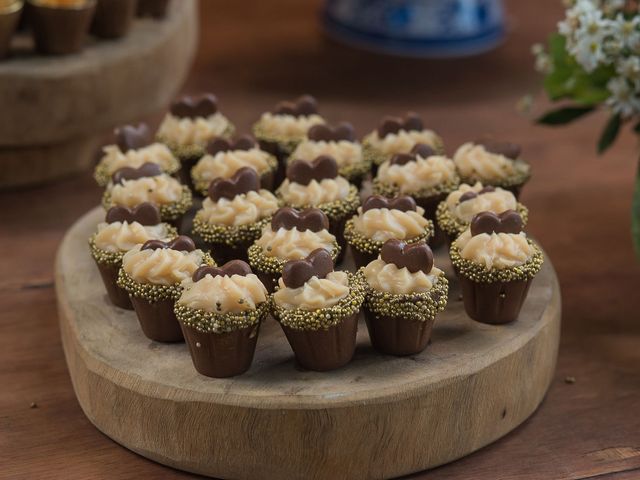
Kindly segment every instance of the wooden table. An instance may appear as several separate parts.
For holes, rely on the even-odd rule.
[[[563,334],[556,377],[544,403],[533,417],[503,439],[462,460],[410,478],[437,479],[640,479],[640,296],[640,269],[634,258],[629,237],[629,216],[632,179],[637,161],[637,145],[627,133],[610,153],[599,159],[595,153],[595,140],[605,117],[597,115],[569,128],[554,130],[534,126],[514,108],[522,94],[538,91],[539,83],[531,68],[530,44],[544,38],[562,14],[559,1],[509,2],[512,29],[507,44],[490,54],[472,59],[417,62],[371,55],[341,48],[323,39],[315,17],[319,1],[231,2],[207,0],[203,5],[201,50],[186,91],[213,90],[221,97],[223,110],[245,131],[258,114],[281,98],[310,91],[321,99],[323,112],[331,119],[352,119],[361,134],[373,128],[381,115],[415,109],[444,136],[450,151],[462,142],[488,132],[522,143],[535,175],[522,197],[531,210],[530,232],[540,240],[557,268],[563,292]],[[190,478],[187,474],[168,469],[129,452],[98,432],[82,414],[72,391],[60,343],[52,278],[53,256],[65,230],[79,216],[98,202],[100,193],[88,173],[48,187],[0,194],[0,307],[0,478],[130,479],[149,478]]]

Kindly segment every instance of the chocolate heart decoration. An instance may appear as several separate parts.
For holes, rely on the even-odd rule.
[[[124,153],[130,150],[137,150],[153,143],[153,139],[148,125],[144,123],[141,123],[136,127],[132,125],[127,125],[116,128],[115,133],[116,139],[116,143],[120,150]]]
[[[515,143],[498,141],[491,139],[482,139],[475,142],[478,145],[482,145],[487,151],[495,154],[502,155],[510,159],[515,160],[519,158],[521,153],[521,147]]]
[[[310,162],[299,160],[295,160],[288,165],[286,172],[286,176],[291,181],[303,185],[307,185],[313,180],[320,181],[323,179],[332,179],[338,177],[338,167],[334,158],[327,155],[322,155]]]
[[[492,186],[485,186],[487,187],[483,187],[480,191],[476,192],[472,191],[468,191],[461,195],[459,199],[459,204],[477,197],[478,196],[486,193],[490,193],[495,191],[495,188]]]
[[[137,222],[143,225],[158,225],[161,221],[161,216],[159,210],[154,204],[148,202],[144,202],[131,209],[121,206],[115,206],[110,208],[107,212],[105,219],[106,223],[123,222],[132,223]]]
[[[247,151],[255,147],[256,143],[254,139],[251,135],[243,135],[232,141],[221,137],[213,139],[208,143],[206,149],[207,153],[213,156],[214,155],[220,152],[228,151],[241,150]]]
[[[403,241],[396,239],[389,239],[384,244],[381,250],[381,259],[388,264],[394,264],[399,268],[407,268],[411,273],[415,273],[419,271],[429,274],[433,266],[433,254],[431,249],[424,241],[408,244]]]
[[[208,189],[208,195],[215,203],[222,198],[233,199],[235,196],[247,193],[251,191],[258,191],[260,188],[260,180],[256,171],[249,167],[241,167],[230,179],[217,178],[212,181]]]
[[[477,197],[478,195],[479,194],[473,191],[468,191],[461,195],[459,199],[459,203],[462,203],[466,201],[472,200],[472,199]]]
[[[390,165],[404,165],[412,161],[416,161],[417,159],[416,154],[406,153],[400,153],[393,155],[389,161]]]
[[[309,95],[304,95],[293,101],[283,101],[277,104],[273,112],[274,114],[281,115],[290,115],[298,117],[301,116],[309,116],[318,112],[318,108],[316,99]]]
[[[417,211],[417,206],[415,201],[412,197],[406,196],[401,196],[389,199],[379,195],[372,195],[366,199],[362,206],[362,211],[365,212],[372,209],[383,209],[381,208],[393,209],[403,211]]]
[[[192,280],[196,282],[202,279],[208,274],[213,277],[220,276],[229,276],[236,275],[245,276],[252,273],[251,267],[245,262],[241,260],[231,260],[220,267],[208,266],[201,266],[192,274]]]
[[[515,210],[507,210],[499,214],[491,212],[482,212],[475,215],[471,221],[470,227],[471,235],[474,236],[484,233],[491,235],[493,233],[504,233],[517,234],[521,232],[523,228],[523,222],[521,216]]]
[[[333,261],[329,252],[323,248],[318,248],[310,253],[305,259],[287,261],[283,267],[282,274],[283,281],[286,287],[291,288],[298,288],[302,286],[314,276],[321,279],[325,277],[334,270]]]
[[[432,147],[426,144],[418,143],[411,149],[410,153],[423,158],[427,158],[436,155],[437,153]]]
[[[315,208],[311,208],[300,211],[290,207],[282,207],[276,211],[271,220],[271,227],[274,232],[281,228],[288,230],[295,228],[301,231],[308,230],[315,232],[329,229],[329,220],[327,216],[322,210]]]
[[[411,131],[420,131],[424,128],[423,123],[419,115],[413,112],[408,112],[404,117],[404,118],[388,116],[382,120],[377,130],[379,138],[383,138],[390,134],[397,134],[400,130]]]
[[[168,248],[173,250],[190,252],[196,249],[195,243],[193,241],[189,236],[181,235],[168,242],[165,242],[161,240],[148,240],[142,245],[141,250],[152,249],[150,250],[163,249]]]
[[[160,175],[163,173],[161,167],[157,164],[148,162],[137,168],[129,167],[124,167],[117,170],[112,174],[112,182],[115,184],[119,184],[126,180],[133,180],[148,177],[152,177]]]
[[[206,93],[195,96],[184,96],[172,103],[170,110],[171,114],[180,118],[189,118],[193,119],[198,118],[206,118],[214,114],[218,111],[217,98],[214,94]]]
[[[311,127],[307,132],[307,137],[313,141],[327,141],[325,142],[333,141],[335,142],[343,140],[351,142],[355,142],[355,132],[352,124],[346,122],[342,122],[334,127],[326,124],[317,124]]]

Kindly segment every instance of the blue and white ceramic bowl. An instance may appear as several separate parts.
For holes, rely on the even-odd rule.
[[[323,23],[328,34],[338,40],[352,45],[370,50],[404,56],[427,57],[447,57],[472,55],[486,51],[500,43],[504,36],[504,14],[502,0],[327,0],[323,16]]]

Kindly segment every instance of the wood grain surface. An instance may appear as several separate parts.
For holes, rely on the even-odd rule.
[[[0,62],[0,163],[0,188],[12,187],[40,183],[87,169],[94,159],[93,153],[100,144],[105,133],[116,124],[130,122],[155,112],[166,105],[179,89],[187,75],[196,47],[197,35],[194,27],[197,11],[196,0],[175,2],[165,21],[160,22],[149,19],[137,20],[129,34],[121,40],[91,42],[81,54],[58,57],[38,56],[24,52]]]
[[[452,279],[448,306],[437,318],[430,347],[420,354],[404,357],[382,356],[373,350],[364,323],[360,321],[355,359],[346,367],[332,372],[312,372],[297,367],[290,347],[279,325],[271,317],[262,322],[253,364],[245,374],[227,379],[209,379],[195,372],[186,344],[151,343],[140,330],[135,313],[116,308],[108,302],[96,265],[86,249],[87,239],[104,218],[104,210],[100,206],[83,216],[68,232],[57,256],[55,277],[64,350],[76,395],[87,417],[104,433],[134,451],[174,467],[224,478],[305,479],[380,479],[418,471],[457,459],[503,436],[525,420],[539,405],[554,375],[560,326],[560,292],[550,259],[534,279],[518,321],[506,326],[491,326],[472,321],[465,314],[458,286],[445,248],[437,249],[435,263]],[[354,269],[350,255],[339,268]]]
[[[488,132],[521,142],[535,172],[522,197],[531,210],[529,231],[542,242],[556,267],[563,295],[562,335],[557,371],[545,401],[531,419],[499,441],[463,459],[431,471],[409,476],[431,480],[572,480],[585,479],[628,480],[640,478],[640,295],[640,268],[633,255],[629,232],[630,201],[638,154],[635,138],[626,131],[617,145],[602,158],[595,154],[595,142],[606,116],[597,114],[562,130],[538,127],[514,108],[524,93],[537,93],[540,84],[531,67],[530,45],[546,37],[562,14],[562,5],[555,0],[507,2],[511,29],[506,43],[494,52],[472,59],[415,62],[366,54],[334,45],[323,38],[316,17],[319,0],[287,0],[231,2],[204,0],[200,52],[185,91],[209,89],[219,93],[222,107],[244,131],[260,112],[281,98],[309,91],[321,98],[323,111],[331,118],[352,120],[361,134],[374,127],[380,115],[415,108],[444,136],[449,153],[460,143]],[[98,201],[100,194],[88,173],[48,187],[0,194],[0,394],[0,479],[86,479],[195,478],[139,457],[99,433],[83,414],[73,392],[61,347],[53,286],[53,258],[66,229]],[[540,104],[533,113],[540,113],[546,105]]]

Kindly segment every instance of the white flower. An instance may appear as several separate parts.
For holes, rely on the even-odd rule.
[[[640,81],[640,58],[636,56],[633,56],[625,58],[623,57],[619,59],[616,65],[616,71],[619,75],[628,80],[635,83],[637,86]]]
[[[636,94],[635,90],[625,78],[619,77],[614,77],[608,81],[607,87],[612,94],[606,102],[611,108],[614,113],[619,114],[624,118],[627,118],[636,115],[640,113],[640,99]]]
[[[568,51],[587,72],[593,72],[599,65],[611,63],[612,59],[606,54],[616,48],[616,43],[608,42],[614,31],[614,21],[604,17],[601,9],[591,0],[578,0],[572,8],[568,9],[565,20],[558,24],[559,32],[565,36]]]
[[[620,12],[612,22],[612,34],[625,46],[633,50],[636,50],[640,44],[640,16],[636,16],[626,19]]]

